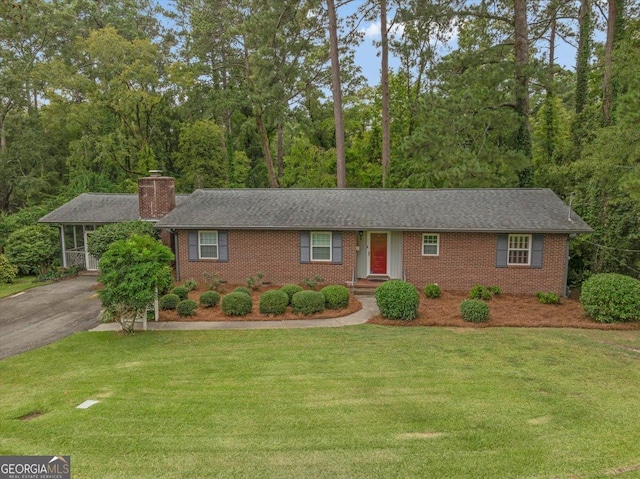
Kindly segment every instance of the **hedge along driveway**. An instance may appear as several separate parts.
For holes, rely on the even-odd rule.
[[[78,331],[86,330],[96,326],[101,306],[93,287],[96,283],[96,276],[79,276],[67,280],[31,289],[10,297],[0,299],[0,359],[54,342]]]

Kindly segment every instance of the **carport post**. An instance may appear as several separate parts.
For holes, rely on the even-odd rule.
[[[66,247],[65,235],[64,231],[64,227],[65,226],[61,225],[59,226],[60,230],[61,251],[62,259],[62,264],[63,268],[67,268]]]

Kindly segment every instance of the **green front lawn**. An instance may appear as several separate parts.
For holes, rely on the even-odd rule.
[[[0,298],[6,297],[17,293],[23,291],[36,287],[51,283],[51,281],[45,282],[40,282],[36,281],[37,277],[35,276],[23,276],[17,278],[11,283],[0,283]]]
[[[396,328],[365,325],[338,329],[138,333],[134,336],[112,333],[81,333],[44,348],[0,361],[0,455],[71,454],[73,478],[346,477],[512,478],[639,477],[640,457],[640,332],[497,328],[480,329]],[[89,398],[102,401],[87,410],[74,409],[76,405]],[[28,422],[18,419],[34,411],[44,413]]]

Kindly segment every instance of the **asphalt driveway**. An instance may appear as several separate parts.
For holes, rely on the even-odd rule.
[[[93,288],[97,278],[93,276],[79,276],[64,281],[31,289],[19,295],[0,299],[0,359],[52,343],[76,332],[91,329],[98,324],[98,315],[100,311],[100,302]]]

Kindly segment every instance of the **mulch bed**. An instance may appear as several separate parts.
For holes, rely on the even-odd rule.
[[[219,304],[211,308],[205,308],[199,307],[193,316],[180,317],[175,310],[170,310],[160,311],[160,321],[269,321],[323,319],[341,317],[351,314],[363,308],[361,304],[352,294],[347,308],[339,310],[326,310],[322,312],[309,315],[294,314],[288,306],[286,313],[281,315],[266,315],[259,312],[259,298],[262,293],[271,289],[279,289],[279,286],[268,286],[263,286],[257,291],[252,291],[252,297],[253,309],[251,313],[245,316],[228,316],[223,313]],[[199,288],[189,293],[189,298],[198,302],[199,296],[207,289]],[[230,292],[237,286],[246,286],[244,285],[233,285],[225,284],[221,296]]]
[[[379,315],[372,318],[367,322],[373,324],[399,326],[439,326],[473,328],[500,327],[523,327],[532,328],[539,327],[572,328],[611,330],[640,330],[640,322],[608,324],[598,323],[586,317],[579,301],[572,299],[562,298],[560,305],[548,305],[539,303],[536,297],[532,295],[521,295],[503,294],[492,298],[488,303],[490,310],[489,320],[484,323],[475,323],[463,321],[459,313],[459,306],[462,301],[468,298],[467,292],[447,292],[443,291],[442,296],[436,299],[430,299],[421,295],[421,299],[418,312],[418,318],[412,321],[390,320],[383,318]]]

